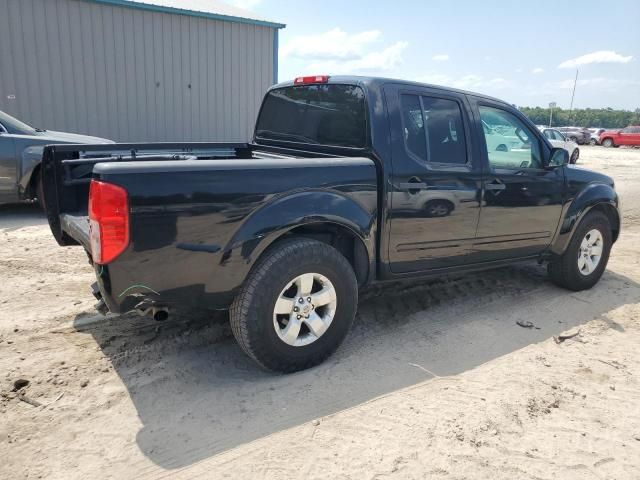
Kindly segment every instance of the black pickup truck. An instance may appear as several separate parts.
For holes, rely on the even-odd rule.
[[[44,150],[44,192],[49,223],[59,245],[81,245],[87,250],[98,279],[94,289],[100,311],[122,312],[137,310],[164,319],[170,309],[196,306],[208,309],[229,309],[233,332],[243,350],[266,369],[289,372],[319,364],[337,348],[349,330],[356,312],[359,289],[370,283],[411,279],[494,267],[526,260],[547,262],[551,281],[571,290],[589,289],[600,279],[620,230],[619,200],[610,177],[569,165],[566,150],[553,148],[526,117],[507,103],[481,95],[423,84],[377,78],[308,76],[272,87],[265,96],[251,143],[51,145]]]

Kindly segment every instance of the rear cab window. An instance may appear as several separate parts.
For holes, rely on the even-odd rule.
[[[291,86],[274,89],[267,93],[256,124],[255,140],[261,143],[300,143],[309,145],[326,146],[361,149],[367,147],[367,119],[364,90],[356,85],[332,84],[314,84],[310,85]]]

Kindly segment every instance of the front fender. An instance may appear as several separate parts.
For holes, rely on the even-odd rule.
[[[21,153],[20,160],[20,169],[19,167],[20,176],[18,180],[21,196],[23,196],[27,193],[34,171],[41,163],[43,154],[44,147],[42,144],[25,148]]]
[[[321,223],[337,225],[349,229],[363,243],[370,261],[375,261],[375,231],[377,204],[377,191],[351,193],[347,194],[337,191],[302,191],[279,198],[255,211],[247,218],[225,246],[221,258],[221,265],[236,287],[240,285],[256,261],[265,250],[279,238],[296,227]],[[362,198],[357,200],[353,196]]]
[[[563,216],[557,233],[551,247],[551,252],[560,255],[565,251],[574,233],[577,226],[587,213],[597,206],[601,205],[607,209],[607,215],[613,215],[614,225],[611,226],[619,230],[620,222],[620,203],[618,195],[612,187],[606,184],[594,183],[583,189],[563,210]]]

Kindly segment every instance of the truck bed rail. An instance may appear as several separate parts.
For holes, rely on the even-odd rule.
[[[44,148],[42,166],[44,205],[49,225],[57,242],[62,245],[88,244],[88,224],[85,229],[88,201],[88,191],[94,165],[104,162],[182,160],[236,158],[252,158],[252,147],[246,143],[212,142],[192,142],[190,143],[133,143],[88,145],[82,144],[49,145]]]

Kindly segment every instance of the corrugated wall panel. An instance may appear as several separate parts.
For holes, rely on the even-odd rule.
[[[0,0],[0,30],[3,34],[0,44],[0,109],[27,122],[44,128],[90,134],[122,141],[240,141],[249,139],[262,96],[273,80],[273,28],[105,5],[85,0]]]

